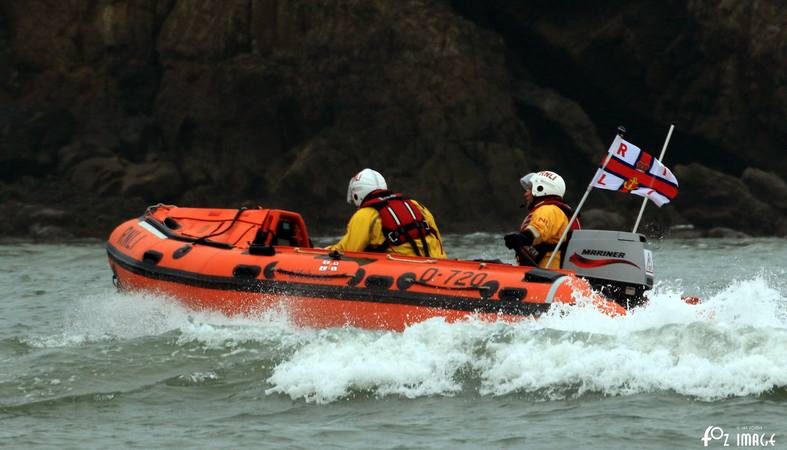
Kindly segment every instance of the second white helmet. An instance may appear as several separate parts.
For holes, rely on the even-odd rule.
[[[524,186],[525,178],[529,176],[528,182],[530,183],[533,197],[540,197],[552,195],[563,197],[565,193],[566,187],[563,178],[556,173],[551,171],[541,171],[534,174],[525,176],[521,181]]]
[[[534,173],[528,173],[527,175],[523,176],[520,180],[520,184],[524,190],[528,190],[532,188],[531,181],[532,177],[536,174]]]
[[[360,206],[366,196],[374,190],[387,189],[387,184],[383,176],[378,172],[372,169],[365,168],[352,177],[349,182],[347,196],[347,202],[356,206]]]

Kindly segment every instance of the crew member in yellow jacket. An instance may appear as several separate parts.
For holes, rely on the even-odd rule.
[[[433,216],[426,207],[414,200],[388,190],[386,181],[379,172],[366,168],[350,179],[346,201],[358,208],[349,221],[346,233],[338,243],[327,248],[334,250],[347,251],[374,251],[435,258],[446,258],[440,234]]]
[[[572,208],[562,200],[566,189],[564,180],[556,173],[549,171],[542,171],[537,173],[531,173],[521,178],[520,183],[525,191],[524,197],[529,213],[521,225],[519,232],[507,234],[504,238],[506,247],[515,251],[520,265],[533,265],[545,268],[557,243],[568,225],[569,219],[573,214]],[[565,251],[567,240],[565,240],[549,268],[554,269],[560,268]],[[581,228],[577,218],[572,225],[572,230]]]

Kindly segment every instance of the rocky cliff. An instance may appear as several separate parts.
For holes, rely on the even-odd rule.
[[[576,203],[619,124],[627,126],[630,140],[657,155],[670,122],[678,126],[665,159],[682,184],[675,204],[646,210],[646,224],[692,224],[705,231],[722,226],[757,235],[787,235],[787,158],[787,13],[779,0],[628,2],[514,2],[499,0],[203,0],[0,0],[0,210],[6,214],[0,230],[3,235],[62,236],[105,236],[115,224],[157,202],[199,206],[271,206],[301,211],[315,234],[338,230],[353,210],[344,202],[348,178],[367,165],[381,171],[394,189],[406,191],[429,206],[445,231],[513,228],[521,218],[519,176],[545,167],[562,173],[569,183],[569,200]],[[593,192],[589,217],[600,223],[632,224],[640,201],[614,192]]]

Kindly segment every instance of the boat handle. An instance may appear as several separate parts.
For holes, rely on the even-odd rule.
[[[433,264],[438,262],[438,261],[434,259],[418,260],[399,258],[396,257],[390,254],[387,254],[386,257],[388,260],[401,262],[405,262],[425,264]]]
[[[282,269],[274,269],[274,271],[282,274],[296,277],[313,278],[322,278],[326,279],[337,278],[351,278],[355,276],[354,274],[317,274],[305,273],[293,271]]]
[[[306,250],[299,247],[295,247],[294,250],[296,253],[311,254],[328,254],[326,253],[330,251],[327,249],[321,249],[318,251],[310,250]]]
[[[294,250],[296,253],[307,254],[325,255],[333,260],[341,260],[343,255],[338,250],[318,249],[321,251],[311,251],[302,249],[299,247],[295,247]],[[325,253],[327,250],[327,254]]]

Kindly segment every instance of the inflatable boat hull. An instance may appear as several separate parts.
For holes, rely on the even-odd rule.
[[[573,303],[579,295],[588,298],[607,314],[625,314],[624,308],[592,293],[588,284],[567,271],[552,271],[479,261],[441,260],[376,253],[348,252],[343,254],[310,247],[303,223],[291,223],[286,234],[307,246],[271,245],[270,233],[260,233],[271,210],[252,210],[233,218],[231,210],[160,209],[124,223],[113,232],[107,244],[109,263],[119,288],[167,295],[194,309],[217,310],[229,315],[250,314],[273,309],[280,310],[298,325],[317,327],[353,326],[365,328],[401,330],[409,325],[435,317],[456,321],[472,315],[483,320],[512,320],[541,315],[557,303]],[[212,217],[211,228],[240,228],[235,233],[229,232],[208,239],[196,237],[187,230]],[[295,222],[301,217],[294,215],[288,219]]]

